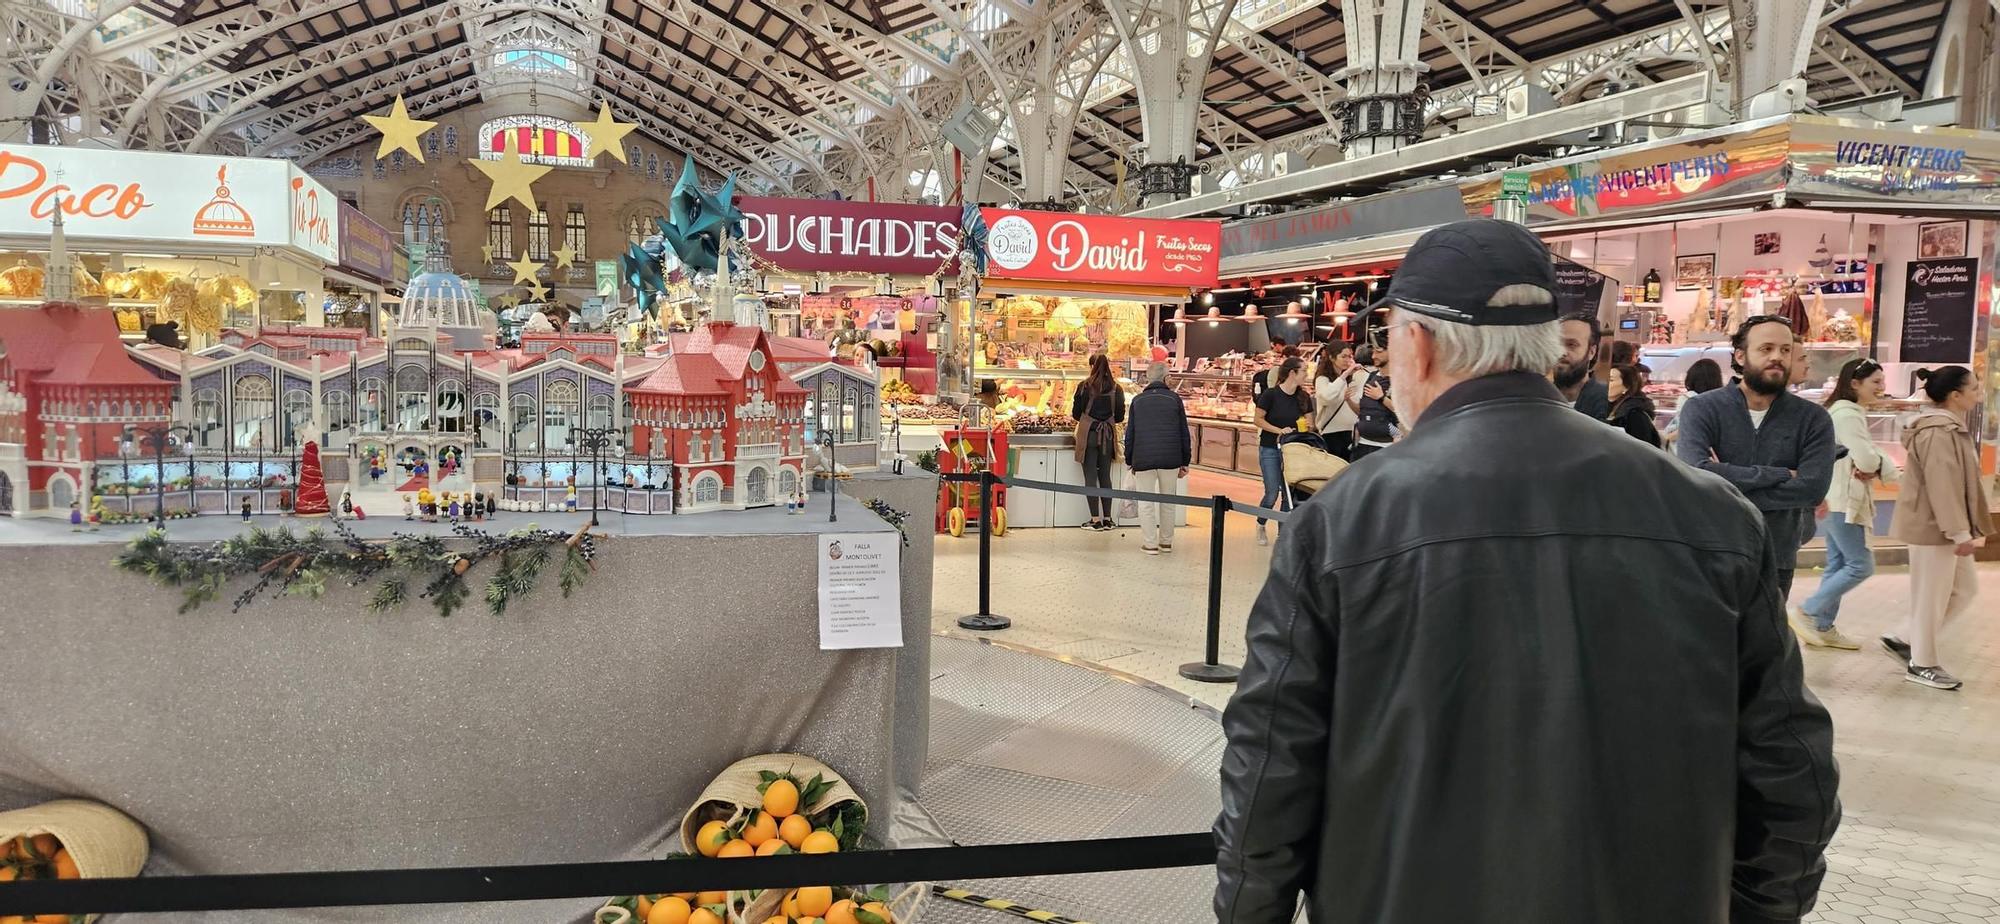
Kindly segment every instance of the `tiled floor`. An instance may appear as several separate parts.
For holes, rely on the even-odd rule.
[[[2000,924],[2000,618],[2000,566],[1981,565],[1982,598],[1969,618],[1947,632],[1945,665],[1967,682],[1960,693],[1940,693],[1902,681],[1900,667],[1875,649],[1854,653],[1807,651],[1808,680],[1836,717],[1846,817],[1829,857],[1830,873],[1813,921],[1864,924],[1907,921],[1934,924]],[[1197,510],[1171,556],[1142,555],[1136,529],[1104,534],[1062,529],[1017,531],[995,543],[994,609],[1014,620],[1014,627],[992,637],[1111,666],[1221,708],[1234,688],[1180,679],[1177,666],[1202,658],[1206,598],[1207,513]],[[1269,561],[1248,520],[1232,516],[1225,548],[1220,660],[1240,664],[1246,615]],[[934,617],[936,628],[966,635],[952,625],[976,600],[977,542],[970,539],[939,541]],[[1841,623],[1850,635],[1869,639],[1894,627],[1908,601],[1909,579],[1902,569],[1886,569],[1849,597]],[[1089,746],[1119,749],[1172,747],[1161,735],[1183,735],[1199,760],[1213,755],[1211,730],[1133,722],[1108,733],[1114,737]],[[978,760],[1059,775],[1068,772],[1039,765],[1042,755],[1000,754],[998,745]],[[1147,922],[1205,920],[1205,905],[1167,910],[1156,903]],[[1160,695],[1161,716],[1187,715],[1186,702]],[[1811,592],[1817,576],[1799,576],[1798,600]],[[1048,910],[1085,917],[1109,909]],[[963,722],[999,721],[968,715]]]

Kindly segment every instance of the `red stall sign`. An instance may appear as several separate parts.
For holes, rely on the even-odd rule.
[[[1151,219],[990,208],[982,210],[988,229],[988,274],[995,277],[1083,283],[1212,288],[1218,280],[1220,257],[1220,223],[1212,221]]]

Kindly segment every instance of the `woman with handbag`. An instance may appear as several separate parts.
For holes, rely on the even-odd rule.
[[[1316,406],[1315,415],[1315,428],[1320,434],[1328,452],[1345,460],[1351,459],[1355,425],[1359,417],[1348,399],[1358,398],[1362,375],[1357,374],[1353,348],[1349,345],[1336,343],[1323,348],[1314,372]]]
[[[1085,487],[1112,488],[1111,469],[1119,457],[1117,425],[1124,422],[1126,409],[1124,393],[1118,387],[1107,356],[1099,352],[1091,357],[1089,374],[1077,389],[1072,400],[1071,415],[1076,421],[1076,456],[1083,469]],[[1088,497],[1090,519],[1081,525],[1084,529],[1106,531],[1115,528],[1111,498]]]

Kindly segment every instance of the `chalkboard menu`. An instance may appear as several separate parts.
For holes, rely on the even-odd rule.
[[[1554,260],[1558,311],[1561,315],[1584,314],[1594,317],[1599,315],[1607,277],[1585,266],[1557,256]]]
[[[1907,363],[1969,363],[1972,358],[1978,262],[1976,258],[1913,260],[1907,264],[1901,337],[1900,361]]]

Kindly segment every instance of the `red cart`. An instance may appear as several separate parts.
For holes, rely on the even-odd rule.
[[[969,474],[988,472],[1003,477],[1008,474],[1008,432],[962,425],[942,432],[944,447],[938,454],[939,467],[942,474]],[[975,481],[958,482],[946,481],[940,492],[936,524],[937,530],[958,537],[963,536],[967,525],[979,523],[987,511],[982,510],[979,484]],[[1006,485],[995,482],[991,490],[992,508],[990,526],[994,536],[1004,535],[1006,528]]]

